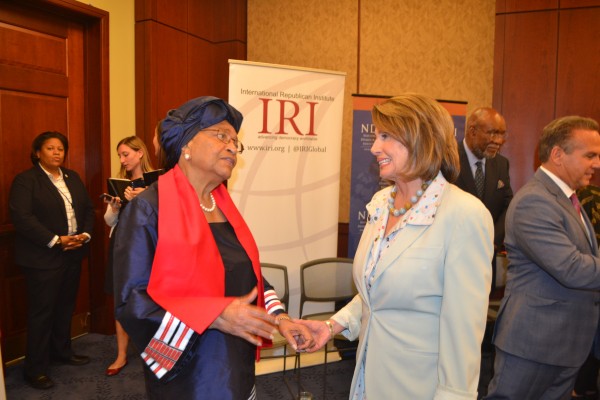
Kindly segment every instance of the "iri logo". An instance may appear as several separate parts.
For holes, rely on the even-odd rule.
[[[317,136],[314,129],[315,113],[315,109],[318,102],[313,102],[307,101],[308,109],[302,113],[308,113],[308,125],[304,134],[297,124],[296,119],[300,113],[300,103],[290,100],[275,100],[275,103],[270,106],[269,103],[274,99],[266,98],[258,98],[262,102],[263,112],[263,125],[260,134],[277,134],[286,135],[289,133],[295,133],[302,136]],[[268,131],[268,119],[270,111],[279,112],[278,129],[274,132]],[[291,116],[286,117],[286,112],[289,115],[291,111]]]

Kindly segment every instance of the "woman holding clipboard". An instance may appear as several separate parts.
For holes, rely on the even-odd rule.
[[[127,179],[133,182],[138,181],[143,181],[143,174],[153,170],[148,154],[147,148],[141,139],[136,136],[130,136],[121,140],[117,145],[117,152],[121,166],[118,176],[121,179]],[[130,201],[145,189],[145,187],[135,187],[131,185],[125,189],[124,195],[125,199],[104,195],[104,201],[108,203],[104,218],[106,224],[111,227],[110,238],[108,263],[106,272],[105,289],[108,294],[113,295],[113,263],[114,231],[117,225],[120,211],[126,205],[122,200]],[[115,320],[117,343],[117,358],[106,370],[106,376],[112,376],[117,375],[127,364],[127,349],[129,338],[119,322]]]

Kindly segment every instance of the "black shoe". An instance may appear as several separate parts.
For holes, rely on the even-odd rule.
[[[596,392],[590,391],[580,395],[574,391],[573,390],[571,399],[574,400],[597,400],[598,398],[598,392]]]
[[[24,377],[25,381],[34,389],[39,389],[43,390],[52,388],[54,386],[54,382],[47,376],[42,374],[35,376],[30,376],[25,374]]]
[[[89,363],[90,362],[90,358],[86,356],[74,354],[67,358],[61,358],[57,359],[58,362],[64,364],[76,366],[84,365]]]

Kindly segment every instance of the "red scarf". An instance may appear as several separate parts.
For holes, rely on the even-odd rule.
[[[201,209],[196,192],[177,165],[173,169],[159,177],[158,241],[147,291],[154,301],[198,333],[203,333],[235,297],[225,297],[225,275],[223,262],[208,223]],[[258,297],[257,305],[264,308],[264,291],[258,249],[250,231],[229,195],[225,187],[222,183],[213,192],[217,205],[232,226],[242,246],[251,260],[257,280]]]

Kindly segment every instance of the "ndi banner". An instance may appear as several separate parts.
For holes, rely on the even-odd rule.
[[[339,192],[342,117],[344,96],[345,73],[233,60],[229,60],[230,71],[229,88],[229,102],[243,114],[244,119],[239,136],[245,147],[228,185],[232,197],[250,228],[257,242],[262,262],[277,263],[287,266],[290,285],[290,313],[297,316],[300,290],[299,265],[309,260],[337,256]]]
[[[348,248],[348,257],[353,258],[366,222],[367,214],[365,207],[375,192],[390,184],[379,179],[379,167],[370,150],[374,140],[374,127],[372,123],[371,111],[374,105],[381,103],[391,96],[361,95],[354,94],[353,99],[353,130],[351,184],[350,195],[350,208]],[[466,116],[466,102],[458,101],[438,100],[449,112],[452,117],[455,127],[455,135],[458,141],[462,141],[464,137],[464,131]]]

